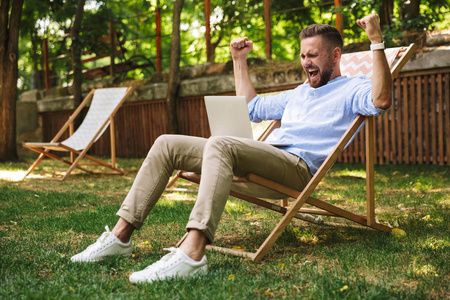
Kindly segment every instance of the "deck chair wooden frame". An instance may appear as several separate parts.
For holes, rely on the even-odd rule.
[[[391,232],[391,227],[378,223],[375,216],[374,163],[375,117],[358,115],[313,177],[302,191],[295,190],[253,174],[249,174],[244,178],[234,180],[230,195],[282,214],[284,215],[263,243],[255,253],[245,251],[213,246],[207,246],[217,251],[235,255],[247,257],[257,262],[262,259],[286,228],[293,218],[303,219],[301,214],[314,214],[344,218],[361,225],[385,232]],[[366,201],[367,211],[366,215],[359,215],[310,196],[329,170],[337,160],[339,156],[363,124],[365,125],[366,149]],[[289,207],[278,205],[264,199],[247,195],[236,191],[239,182],[251,183],[270,190],[295,199]],[[397,60],[392,64],[393,60],[390,62],[392,78],[396,77],[417,48],[414,43],[409,46],[398,48],[395,55]],[[192,173],[180,171],[177,176],[196,183],[200,183],[200,176]],[[267,137],[273,129],[280,126],[274,122],[266,131],[261,138]],[[316,208],[301,208],[306,203]]]
[[[54,137],[49,143],[33,142],[24,142],[22,146],[40,154],[25,174],[24,179],[29,176],[42,160],[45,157],[54,159],[70,166],[63,176],[54,178],[45,178],[43,179],[64,181],[75,168],[91,173],[91,171],[83,167],[87,165],[102,166],[110,169],[119,174],[125,174],[126,172],[116,167],[115,134],[115,130],[114,117],[119,108],[133,91],[133,87],[125,88],[116,88],[92,89],[81,103]],[[75,148],[64,144],[75,134],[74,129],[74,120],[80,114],[82,110],[90,101],[101,101],[95,99],[95,93],[106,93],[105,97],[109,94],[114,99],[114,103],[110,105],[108,109],[100,114],[100,118],[96,120],[96,125],[91,134],[92,138],[88,139],[84,144]],[[111,154],[111,163],[106,162],[87,154],[88,151],[91,147],[105,131],[108,125],[110,126]],[[96,114],[90,108],[82,123],[77,130],[78,131],[89,117],[94,119]],[[70,152],[70,160],[68,160],[50,151]],[[69,129],[69,138],[63,141],[59,141],[61,136]],[[90,163],[80,163],[83,158],[90,160]],[[90,107],[93,108],[93,102]]]

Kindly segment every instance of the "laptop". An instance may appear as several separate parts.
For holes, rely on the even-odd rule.
[[[246,98],[245,96],[206,96],[204,97],[211,134],[213,136],[233,136],[254,139],[248,109]],[[284,147],[293,145],[289,143],[267,142],[271,145],[277,147]]]
[[[245,96],[205,96],[204,98],[211,134],[213,136],[233,136],[253,139],[253,135],[249,115],[246,98]]]

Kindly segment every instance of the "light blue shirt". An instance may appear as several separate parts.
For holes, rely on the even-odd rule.
[[[358,114],[367,115],[380,115],[387,111],[375,107],[372,100],[371,80],[364,76],[351,77],[341,76],[330,81],[325,85],[318,88],[313,88],[308,84],[301,85],[294,89],[276,95],[263,97],[256,96],[248,104],[250,119],[254,122],[259,122],[263,120],[270,120],[281,119],[281,127],[273,131],[267,138],[267,142],[275,143],[290,144],[290,146],[280,147],[284,150],[300,157],[307,163],[312,174],[315,173],[332,150]]]

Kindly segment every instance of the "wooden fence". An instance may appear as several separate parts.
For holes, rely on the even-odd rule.
[[[383,116],[377,118],[375,151],[376,155],[376,162],[380,164],[386,163],[427,164],[450,165],[450,94],[449,81],[450,69],[444,69],[420,72],[402,73],[394,82],[394,102],[390,111]],[[342,154],[340,161],[349,162],[365,162],[364,132],[362,130],[355,138],[352,144]]]
[[[377,163],[408,164],[431,164],[450,165],[450,68],[436,70],[402,73],[394,82],[394,100],[392,108],[386,115],[377,118],[375,150]],[[133,103],[125,103],[116,116],[116,135],[117,147],[116,152],[119,157],[145,157],[156,137],[165,133],[167,128],[164,100]],[[181,134],[208,137],[210,133],[205,109],[202,96],[178,99],[178,115]],[[54,113],[42,113],[43,129],[43,140],[50,140],[67,119],[71,112],[66,111]],[[364,129],[357,134],[352,144],[342,154],[340,158],[341,162],[361,163],[365,161]],[[93,146],[91,153],[97,155],[109,155],[109,130]],[[272,89],[258,92],[267,92],[277,90]]]

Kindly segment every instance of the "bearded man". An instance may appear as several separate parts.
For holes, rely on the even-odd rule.
[[[212,242],[229,194],[233,176],[244,176],[250,172],[300,191],[304,188],[357,115],[378,115],[384,113],[391,105],[392,82],[389,67],[383,50],[384,44],[377,15],[369,15],[357,22],[366,32],[372,44],[373,56],[373,80],[363,77],[341,77],[340,65],[343,43],[340,33],[330,25],[312,25],[301,31],[301,63],[308,77],[308,83],[275,96],[261,97],[257,96],[250,79],[246,59],[254,44],[246,37],[233,40],[230,45],[234,68],[236,94],[247,98],[251,121],[258,122],[262,120],[281,119],[281,127],[273,132],[266,140],[274,144],[289,145],[276,147],[269,143],[228,136],[202,138],[178,135],[164,135],[159,137],[151,148],[130,190],[117,214],[119,219],[112,231],[106,230],[99,239],[85,250],[70,259],[75,262],[95,262],[112,255],[131,256],[131,234],[140,228],[163,192],[171,175],[176,169],[198,173],[202,175],[196,202],[186,226],[187,232],[179,244],[179,248],[169,248],[170,253],[143,270],[132,273],[129,278],[131,283],[151,282],[172,277],[181,278],[207,272],[206,245]]]

